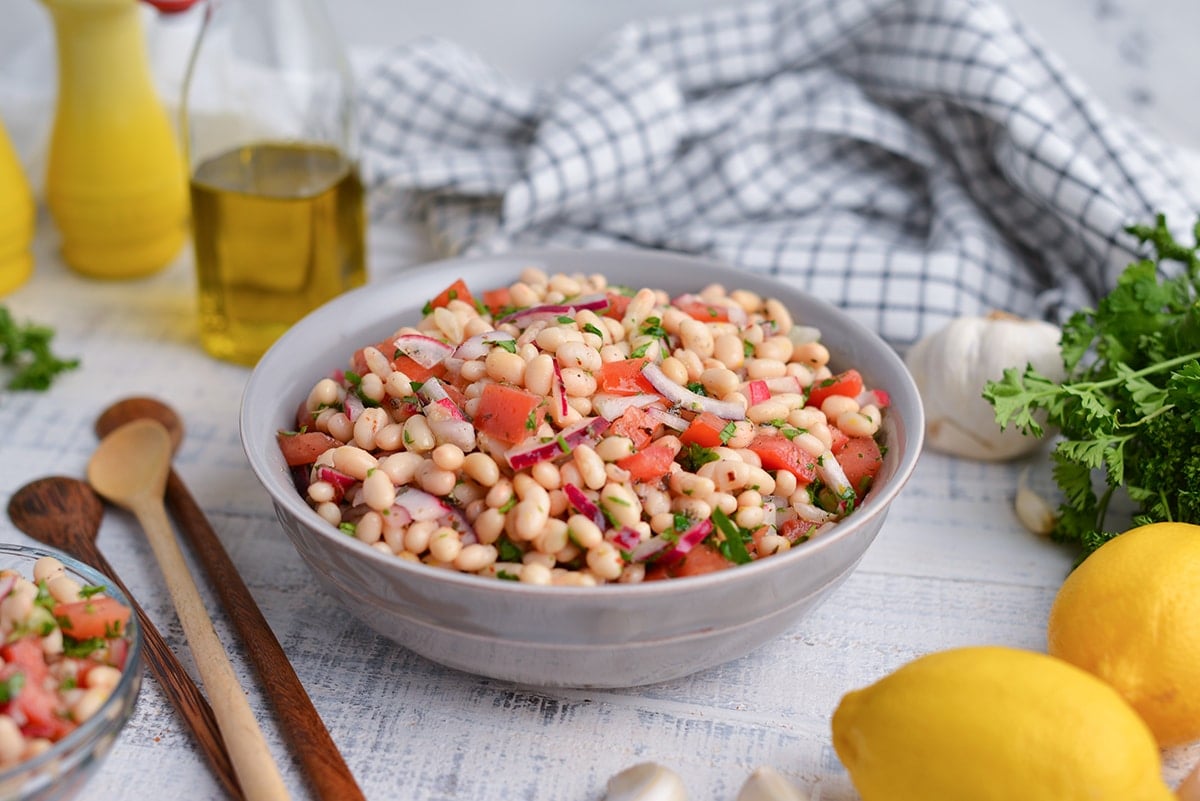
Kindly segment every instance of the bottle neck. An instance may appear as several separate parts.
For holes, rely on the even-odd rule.
[[[51,12],[56,34],[60,102],[85,101],[92,105],[120,102],[124,104],[156,98],[151,78],[138,2],[134,0],[42,0]]]

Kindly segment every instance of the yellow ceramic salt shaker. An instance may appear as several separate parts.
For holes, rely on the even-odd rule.
[[[59,93],[49,155],[46,186],[47,204],[62,237],[62,255],[69,266],[82,274],[99,278],[132,278],[153,274],[169,264],[185,242],[188,224],[187,176],[176,135],[152,81],[137,0],[41,0],[51,13],[57,42]]]
[[[35,206],[32,193],[16,152],[9,139],[4,126],[0,122],[0,296],[9,293],[25,282],[32,272],[33,259],[30,247],[34,235],[35,217]]]

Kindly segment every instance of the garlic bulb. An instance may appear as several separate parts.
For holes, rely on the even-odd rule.
[[[761,766],[754,771],[743,785],[735,801],[808,801],[809,797],[770,766]]]
[[[687,792],[682,780],[678,774],[666,767],[652,762],[636,764],[611,777],[608,782],[605,801],[687,801]]]
[[[1024,369],[1027,363],[1052,380],[1062,380],[1065,376],[1059,349],[1060,330],[1054,325],[1041,321],[1024,319],[1001,313],[994,313],[986,317],[962,317],[922,339],[908,353],[905,360],[920,392],[926,415],[926,444],[934,450],[966,458],[991,461],[1008,460],[1031,452],[1040,446],[1040,441],[1011,425],[1002,430],[996,422],[993,407],[981,396],[987,380],[1000,380],[1006,368]]]

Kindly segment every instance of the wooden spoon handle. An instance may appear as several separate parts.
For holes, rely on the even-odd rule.
[[[174,536],[163,505],[160,498],[146,494],[134,499],[132,510],[145,531],[160,566],[226,744],[243,791],[248,801],[287,801],[289,794],[236,675],[221,644]]]
[[[318,798],[328,801],[357,801],[364,796],[273,632],[203,512],[180,477],[172,470],[168,475],[165,494],[167,502],[181,530],[189,542],[227,611],[253,662],[295,753],[311,781]]]
[[[244,798],[211,706],[154,624],[98,549],[89,548],[86,560],[111,580],[128,597],[141,626],[147,664],[167,699],[188,725],[215,775],[232,799],[240,801]]]

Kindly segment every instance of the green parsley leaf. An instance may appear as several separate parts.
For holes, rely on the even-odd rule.
[[[755,354],[755,348],[754,344],[748,341],[743,340],[743,349],[744,357],[749,358],[753,357]]]
[[[582,330],[586,333],[591,333],[603,339],[605,333],[593,324],[589,323],[585,323],[582,327]]]
[[[85,585],[79,589],[78,593],[81,598],[86,599],[104,593],[107,587],[94,585]]]
[[[632,351],[629,358],[639,358],[644,357],[654,340],[647,340]]]
[[[697,472],[702,465],[719,459],[718,454],[713,450],[693,442],[685,445],[681,450],[677,458],[682,467],[687,471],[693,473]]]
[[[48,327],[31,323],[17,323],[6,307],[0,305],[0,365],[10,369],[11,374],[6,384],[9,390],[46,391],[59,374],[77,368],[80,363],[79,359],[63,359],[54,354],[51,348],[54,331]]]
[[[568,325],[574,324],[575,322],[574,318],[567,316],[559,316],[556,318],[558,323]]]
[[[496,541],[496,545],[498,552],[498,560],[502,562],[520,562],[525,554],[520,547],[515,544],[506,536],[502,536]]]
[[[516,353],[517,347],[515,340],[501,340],[492,344],[510,353]]]
[[[698,381],[686,383],[686,388],[695,394],[707,397],[707,392],[702,383]]]
[[[737,564],[744,564],[752,560],[746,547],[746,542],[751,539],[751,532],[738,526],[719,508],[714,508],[712,514],[712,521],[723,537],[718,543],[718,547],[726,559]]]
[[[736,433],[736,426],[734,422],[730,421],[720,430],[719,435],[722,444],[727,444]]]
[[[25,674],[18,671],[5,680],[0,681],[0,704],[8,703],[18,696],[26,681]]]

